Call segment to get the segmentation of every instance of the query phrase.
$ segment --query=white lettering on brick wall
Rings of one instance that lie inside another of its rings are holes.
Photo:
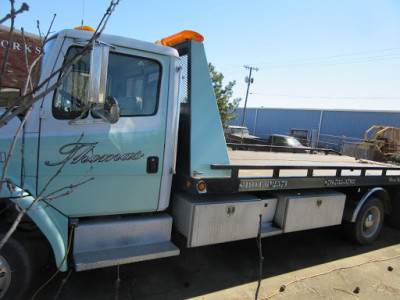
[[[13,42],[12,45],[11,50],[20,51],[24,51],[24,46],[17,42]],[[0,42],[0,46],[3,48],[7,48],[8,44],[8,40],[1,40]],[[32,50],[34,46],[31,44],[27,44],[26,47],[28,53],[32,53],[33,51],[33,50]],[[35,46],[34,51],[35,54],[39,54],[41,53],[41,49],[40,47],[36,47]]]

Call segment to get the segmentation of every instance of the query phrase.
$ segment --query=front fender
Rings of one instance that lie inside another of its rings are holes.
[[[46,237],[51,245],[55,256],[57,266],[59,268],[66,254],[68,243],[68,218],[64,216],[55,210],[46,203],[40,201],[31,208],[27,213],[32,220],[38,227]],[[34,202],[35,198],[18,187],[16,187],[11,199],[15,204],[22,195],[21,201],[18,205],[21,209],[25,209]],[[67,263],[65,262],[61,268],[61,271],[67,271]]]

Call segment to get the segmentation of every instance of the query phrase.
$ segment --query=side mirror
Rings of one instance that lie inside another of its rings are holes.
[[[88,102],[95,104],[105,104],[106,92],[107,74],[109,54],[109,46],[103,44],[99,45],[95,43],[91,52],[90,67],[90,75],[88,85]]]
[[[118,102],[114,97],[110,96],[108,96],[104,104],[104,116],[107,120],[108,122],[112,124],[116,123],[119,119],[120,115],[120,110]]]

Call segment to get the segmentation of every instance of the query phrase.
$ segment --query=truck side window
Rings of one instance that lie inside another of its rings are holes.
[[[157,112],[158,102],[159,88],[161,80],[161,67],[160,63],[154,60],[146,58],[116,53],[111,52],[109,58],[107,86],[107,96],[112,96],[119,102],[121,117],[128,116],[148,116],[153,115]],[[90,59],[90,53],[80,59],[73,67],[71,71],[57,90],[54,97],[53,104],[53,114],[56,119],[74,119],[80,116],[84,108],[85,101],[81,101],[87,97],[87,85],[89,73]],[[78,47],[71,47],[67,53],[67,59],[72,57],[82,48]],[[93,118],[99,118],[94,113]],[[100,113],[103,109],[97,109]]]
[[[112,79],[111,83],[107,87],[107,95],[112,96],[119,102],[121,117],[128,116],[145,116],[155,114],[157,110],[159,89],[161,74],[161,66],[157,61],[146,58],[125,55],[114,53],[110,53],[109,62],[108,74]]]

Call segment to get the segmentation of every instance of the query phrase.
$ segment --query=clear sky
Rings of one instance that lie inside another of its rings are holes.
[[[337,109],[400,110],[400,0],[394,0],[252,0],[243,1],[231,0],[212,0],[192,1],[164,0],[142,1],[122,0],[108,23],[104,32],[152,42],[185,29],[197,31],[203,35],[208,58],[225,77],[226,81],[236,80],[237,84],[234,90],[234,97],[241,97],[243,107],[247,86],[244,79],[248,72],[243,65],[257,67],[260,71],[253,73],[254,82],[250,88],[248,107],[279,107]],[[55,12],[57,16],[53,27],[54,31],[79,26],[83,17],[85,25],[96,27],[110,1],[100,0],[26,1],[31,9],[18,17],[16,28],[24,27],[25,31],[37,33],[36,20],[40,20],[42,31],[46,31]],[[1,0],[0,11],[3,16],[9,9],[8,0]],[[16,8],[23,2],[17,0]]]

